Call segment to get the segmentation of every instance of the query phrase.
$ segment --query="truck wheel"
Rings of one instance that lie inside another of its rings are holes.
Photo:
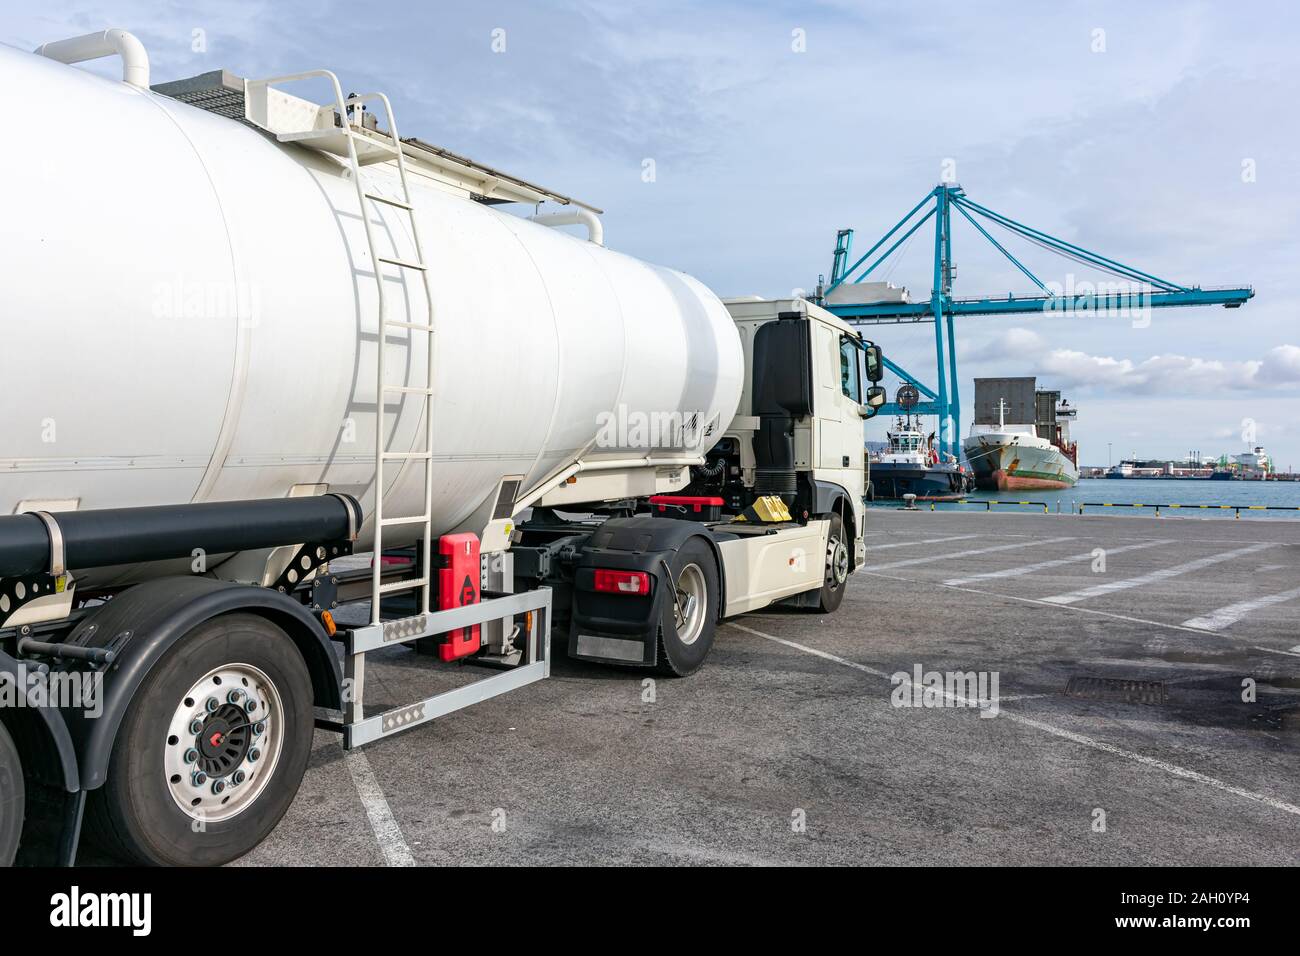
[[[691,538],[681,547],[669,566],[675,581],[677,601],[670,611],[675,626],[671,629],[661,626],[659,630],[658,665],[659,672],[674,676],[687,676],[700,668],[709,654],[715,637],[720,589],[717,563],[711,548],[698,538]]]
[[[0,867],[6,867],[12,864],[17,851],[23,827],[25,803],[24,782],[19,754],[6,728],[0,723]]]
[[[826,550],[824,583],[820,591],[819,601],[815,608],[818,613],[831,613],[838,609],[843,599],[850,567],[849,543],[846,539],[845,529],[841,516],[837,513],[831,515]]]
[[[205,623],[188,634],[153,667],[128,710],[116,739],[105,786],[93,793],[86,820],[90,834],[110,852],[141,863],[160,865],[219,865],[238,858],[257,846],[277,825],[297,793],[310,753],[313,730],[313,692],[308,670],[296,646],[282,630],[255,614],[230,614]]]

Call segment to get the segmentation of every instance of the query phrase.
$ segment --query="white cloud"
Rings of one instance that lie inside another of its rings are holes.
[[[1119,392],[1184,396],[1198,390],[1256,391],[1271,387],[1284,387],[1300,384],[1300,348],[1288,344],[1273,348],[1264,360],[1225,361],[1174,354],[1156,355],[1140,361],[1089,354],[1078,350],[1054,349],[1040,359],[1039,367],[1054,386],[1083,388],[1096,387]]]
[[[1046,346],[1046,342],[1042,335],[1032,330],[1014,326],[985,343],[963,351],[961,358],[978,362],[994,360],[1001,361],[1008,359],[1037,359],[1041,356]]]
[[[1300,383],[1300,346],[1285,344],[1272,348],[1262,363],[1258,376],[1259,381],[1264,384],[1285,385]]]
[[[962,358],[980,367],[975,374],[1004,374],[1009,364],[1038,375],[1046,386],[1085,391],[1184,397],[1203,390],[1249,392],[1284,389],[1300,384],[1300,346],[1285,344],[1272,348],[1260,359],[1222,360],[1172,353],[1135,359],[1095,353],[1073,348],[1049,348],[1047,337],[1033,330],[1014,327],[963,351]]]

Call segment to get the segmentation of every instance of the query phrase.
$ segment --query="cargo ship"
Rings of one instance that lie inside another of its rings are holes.
[[[975,417],[969,437],[963,442],[963,451],[973,473],[976,486],[982,490],[1053,490],[1073,487],[1078,479],[1077,444],[1070,440],[1070,425],[1078,411],[1062,399],[1059,391],[1037,389],[1035,377],[979,379],[975,380]]]

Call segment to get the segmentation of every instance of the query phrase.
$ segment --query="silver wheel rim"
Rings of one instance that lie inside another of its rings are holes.
[[[277,688],[263,671],[249,664],[231,663],[212,670],[199,679],[180,700],[163,741],[166,785],[178,807],[190,818],[208,823],[230,820],[253,804],[273,777],[284,743],[284,708]]]
[[[703,633],[707,606],[707,593],[705,576],[701,568],[692,562],[682,569],[676,583],[676,594],[677,600],[674,612],[678,640],[682,645],[689,646],[695,643]]]
[[[831,537],[828,543],[827,556],[827,581],[835,588],[842,586],[848,578],[848,554],[846,545],[838,537]]]

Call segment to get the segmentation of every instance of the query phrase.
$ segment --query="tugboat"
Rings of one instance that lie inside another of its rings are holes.
[[[915,494],[919,500],[945,500],[963,497],[973,486],[972,474],[953,456],[939,453],[934,444],[935,434],[924,435],[919,426],[919,415],[915,421],[910,412],[911,393],[904,394],[905,385],[898,397],[898,404],[909,410],[907,415],[898,417],[895,431],[887,432],[888,447],[870,462],[870,474],[875,498],[900,499],[907,494]]]
[[[1234,467],[1234,463],[1230,463],[1226,455],[1222,455],[1218,461],[1216,466],[1210,475],[1210,479],[1218,481],[1229,481],[1242,480],[1242,474]]]

